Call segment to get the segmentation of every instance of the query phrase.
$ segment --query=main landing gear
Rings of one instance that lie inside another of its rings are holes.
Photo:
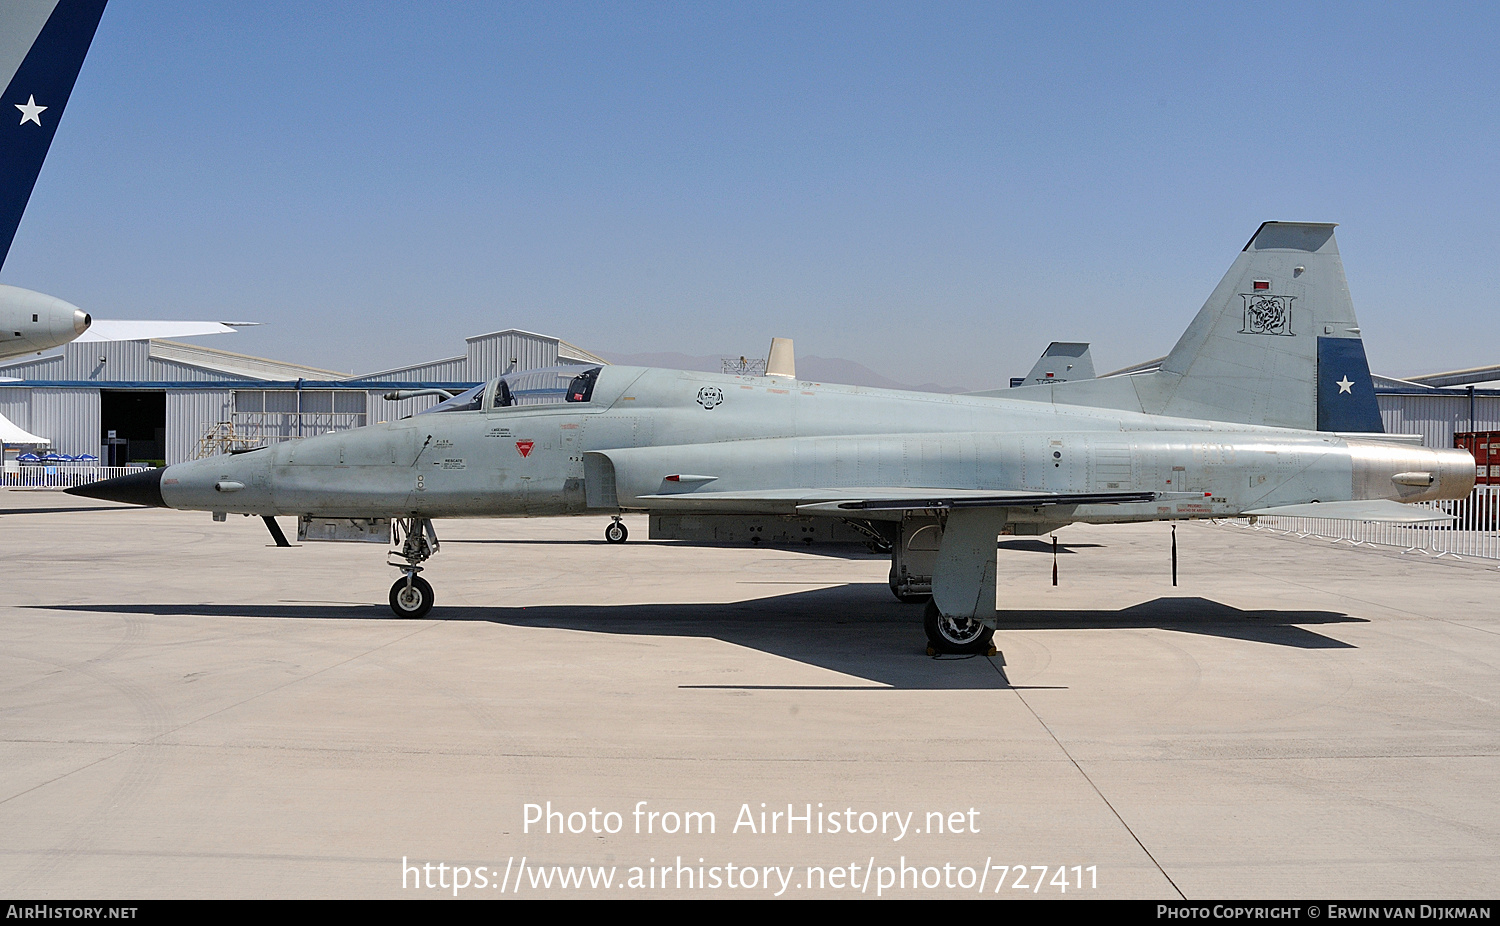
[[[390,551],[390,557],[399,557],[405,563],[388,560],[388,564],[398,568],[403,575],[390,588],[389,605],[397,617],[414,619],[423,617],[431,611],[435,601],[435,594],[431,584],[418,575],[423,567],[419,565],[441,549],[430,519],[413,516],[409,518],[398,518],[393,520],[394,538],[401,548]]]
[[[992,655],[994,651],[993,637],[995,630],[974,617],[952,617],[942,614],[935,602],[929,599],[924,612],[924,627],[929,643],[928,654]]]
[[[623,523],[620,516],[614,516],[612,522],[606,528],[604,534],[607,542],[613,544],[624,544],[628,538],[628,529]]]
[[[927,654],[992,655],[995,651],[993,640],[997,619],[996,538],[1006,523],[1007,513],[1002,509],[971,508],[950,510],[940,522],[936,550],[932,563],[931,582],[932,598],[924,608],[924,628],[928,641]]]

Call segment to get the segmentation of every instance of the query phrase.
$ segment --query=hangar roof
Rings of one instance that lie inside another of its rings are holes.
[[[262,380],[315,379],[324,380],[345,378],[348,374],[304,365],[280,362],[221,350],[163,340],[152,340],[148,342],[150,359],[169,361],[232,376]]]
[[[58,352],[0,363],[0,381],[9,380],[15,385],[34,383],[68,387],[107,387],[112,383],[149,384],[158,389],[163,384],[211,383],[226,381],[284,382],[301,380],[325,383],[348,382],[353,389],[371,382],[441,381],[447,383],[484,381],[521,361],[522,368],[571,363],[607,363],[600,357],[557,338],[511,328],[465,339],[469,347],[467,354],[379,371],[357,374],[274,360],[169,340],[151,339],[98,342],[73,341]]]

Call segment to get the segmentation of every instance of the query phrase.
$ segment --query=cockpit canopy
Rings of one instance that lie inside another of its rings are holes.
[[[516,372],[502,377],[494,384],[491,406],[495,408],[590,402],[601,367],[596,366],[583,368],[571,365]]]
[[[420,412],[419,414],[479,410],[482,406],[487,384],[480,384]]]
[[[478,385],[427,410],[423,413],[461,411],[590,402],[601,367],[593,366],[564,365],[510,373],[486,384]]]

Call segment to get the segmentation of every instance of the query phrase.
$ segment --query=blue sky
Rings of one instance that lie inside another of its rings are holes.
[[[1500,15],[1488,6],[1282,4],[1234,5],[315,3],[111,0],[5,269],[2,281],[58,295],[100,316],[259,320],[263,327],[203,344],[339,369],[369,370],[460,353],[464,336],[510,326],[542,331],[598,351],[761,354],[772,335],[795,337],[799,353],[856,359],[897,380],[989,387],[1024,373],[1049,339],[1090,340],[1101,371],[1165,353],[1263,219],[1334,221],[1373,368],[1398,374],[1500,362],[1500,320],[1490,306],[1499,281]]]

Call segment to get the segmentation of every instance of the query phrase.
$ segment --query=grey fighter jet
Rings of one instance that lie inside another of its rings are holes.
[[[303,538],[395,540],[392,564],[402,571],[389,596],[395,614],[420,618],[434,605],[433,589],[417,572],[438,547],[432,519],[650,512],[654,535],[756,523],[816,538],[851,532],[890,548],[892,590],[904,599],[926,599],[925,630],[935,652],[987,652],[996,626],[997,535],[1046,533],[1071,522],[1108,523],[1294,513],[1372,520],[1419,521],[1442,517],[1405,503],[1465,497],[1475,481],[1475,463],[1465,451],[1429,449],[1384,433],[1331,224],[1264,223],[1169,355],[1150,373],[1022,386],[988,395],[942,395],[831,385],[782,376],[725,375],[611,366],[572,367],[513,372],[402,420],[167,467],[68,490],[79,495],[167,507],[264,516],[297,516]]]

